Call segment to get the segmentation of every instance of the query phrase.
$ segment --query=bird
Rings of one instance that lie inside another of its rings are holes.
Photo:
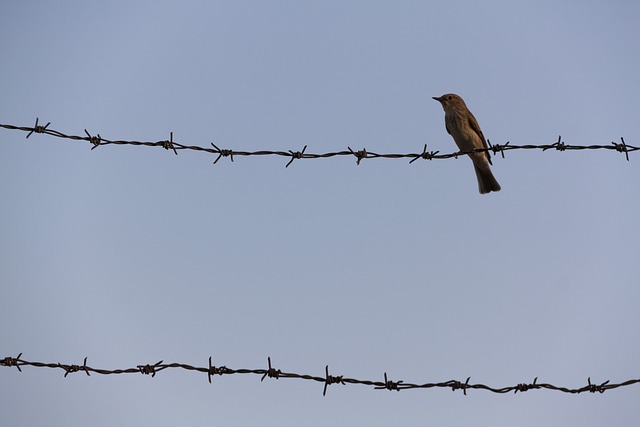
[[[460,150],[465,152],[469,152],[475,149],[488,149],[486,140],[474,116],[467,107],[463,99],[458,95],[452,93],[448,93],[439,97],[433,97],[433,99],[439,102],[442,106],[445,113],[445,126],[447,131],[452,137]],[[492,164],[489,152],[484,152],[468,153],[473,163],[478,183],[479,192],[483,194],[500,191],[501,187],[495,178],[490,168]]]

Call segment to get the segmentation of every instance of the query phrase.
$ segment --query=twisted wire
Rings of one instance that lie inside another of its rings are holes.
[[[468,390],[482,390],[499,394],[525,392],[531,390],[549,390],[572,394],[591,393],[603,393],[609,390],[633,385],[640,383],[640,379],[632,379],[617,383],[612,383],[608,380],[601,383],[593,383],[589,377],[586,385],[578,387],[568,387],[539,382],[537,377],[531,382],[520,383],[510,386],[499,387],[470,382],[471,377],[467,377],[465,381],[453,380],[438,382],[428,382],[424,383],[390,379],[385,371],[383,376],[384,380],[368,380],[352,378],[341,375],[331,375],[327,364],[322,375],[304,374],[285,371],[274,367],[269,356],[267,360],[267,367],[251,369],[243,368],[231,368],[225,365],[215,366],[212,361],[212,356],[208,360],[208,366],[195,366],[184,363],[166,363],[162,360],[155,363],[144,363],[132,367],[116,369],[95,368],[88,365],[86,356],[82,364],[50,363],[24,360],[21,353],[16,357],[6,357],[0,360],[0,366],[15,367],[22,373],[21,367],[28,366],[63,370],[65,379],[69,374],[84,372],[88,377],[92,373],[103,375],[120,374],[140,374],[153,376],[167,369],[179,369],[207,374],[207,378],[210,384],[214,376],[225,376],[238,374],[260,376],[261,383],[267,378],[279,380],[284,378],[317,382],[323,384],[323,397],[329,385],[363,385],[378,390],[385,390],[398,391],[412,389],[423,389],[442,388],[454,391],[461,390],[465,396]]]
[[[505,159],[505,152],[513,150],[549,150],[564,151],[587,150],[613,150],[624,154],[627,161],[629,161],[629,153],[640,150],[640,147],[626,144],[622,136],[619,143],[613,142],[608,145],[574,145],[563,142],[560,135],[555,143],[538,145],[513,145],[508,142],[504,144],[492,144],[488,141],[488,148],[476,149],[469,151],[460,151],[442,154],[438,151],[429,151],[426,143],[423,147],[422,152],[414,153],[378,153],[369,151],[365,148],[357,151],[348,146],[346,150],[322,153],[306,153],[307,145],[301,150],[270,150],[248,151],[217,147],[216,143],[211,143],[209,147],[194,145],[187,145],[174,141],[172,131],[169,139],[159,141],[113,140],[102,137],[99,133],[94,135],[85,130],[85,135],[71,135],[49,128],[50,122],[42,126],[37,118],[34,126],[18,126],[7,124],[0,124],[2,128],[27,132],[26,139],[35,133],[42,134],[64,139],[87,142],[91,144],[91,149],[108,145],[131,145],[136,146],[159,147],[172,151],[177,155],[179,150],[191,150],[218,156],[213,160],[214,165],[222,158],[230,158],[231,162],[239,156],[277,156],[290,158],[284,167],[289,167],[295,159],[323,159],[341,156],[354,156],[357,166],[365,159],[381,158],[386,159],[409,159],[410,164],[419,159],[428,160],[437,160],[455,158],[474,152],[490,152],[495,155],[499,154]]]

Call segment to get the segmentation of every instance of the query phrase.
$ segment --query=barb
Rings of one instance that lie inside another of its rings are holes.
[[[137,367],[141,374],[148,375],[150,374],[153,377],[155,377],[157,371],[164,369],[170,365],[164,366],[162,365],[163,361],[161,359],[160,361],[153,365],[145,364],[147,365],[138,365]]]
[[[292,150],[287,150],[290,152],[291,156],[291,160],[287,163],[285,167],[288,167],[295,159],[299,159],[303,158],[305,152],[307,147],[307,145],[305,145],[302,151],[293,152]]]
[[[35,132],[38,133],[43,133],[48,129],[46,128],[50,125],[50,121],[44,126],[39,126],[39,118],[36,118],[35,125],[27,135],[26,138],[28,139],[31,135],[31,134]]]
[[[165,141],[163,141],[163,149],[164,147],[167,151],[168,150],[170,149],[174,151],[175,155],[179,155],[178,154],[173,144],[173,132],[170,132],[170,139]]]
[[[640,147],[626,144],[622,136],[621,143],[613,142],[609,145],[573,145],[563,142],[561,136],[553,144],[531,145],[512,145],[508,142],[504,144],[491,144],[488,140],[488,148],[478,149],[441,154],[437,151],[427,151],[426,143],[421,153],[378,153],[367,151],[365,147],[361,150],[355,151],[350,147],[343,151],[320,153],[306,153],[307,145],[305,145],[302,151],[280,150],[243,151],[228,149],[222,149],[213,143],[208,147],[181,144],[173,140],[173,132],[170,133],[170,139],[162,141],[142,141],[110,140],[102,137],[98,134],[94,136],[84,129],[86,136],[70,135],[48,128],[50,122],[43,126],[39,125],[39,119],[36,119],[35,125],[31,127],[24,127],[6,124],[0,124],[1,128],[28,132],[27,139],[34,133],[38,133],[64,139],[90,142],[92,150],[99,146],[110,145],[128,145],[154,147],[161,147],[167,150],[171,150],[177,155],[179,150],[190,150],[216,155],[215,164],[223,157],[229,157],[233,163],[235,156],[277,156],[290,158],[284,167],[289,167],[295,159],[323,159],[340,156],[355,156],[357,166],[365,159],[375,158],[394,159],[409,159],[409,165],[420,159],[428,160],[457,158],[464,154],[483,152],[492,152],[494,155],[500,153],[501,157],[505,159],[505,152],[512,150],[540,150],[545,151],[553,149],[558,151],[595,150],[612,150],[625,154],[625,158],[629,162],[629,153],[640,150]]]
[[[87,356],[86,358],[85,356],[84,361],[82,366],[73,364],[71,365],[63,365],[59,363],[58,362],[58,366],[66,371],[64,375],[65,379],[69,373],[73,373],[82,370],[88,375],[86,376],[90,376],[90,374],[87,368]]]
[[[261,379],[261,383],[267,376],[270,378],[274,378],[279,379],[279,378],[281,374],[282,373],[280,369],[276,370],[272,368],[271,361],[270,357],[268,357],[268,369],[263,375]]]
[[[376,386],[375,389],[383,389],[400,391],[401,384],[404,382],[402,381],[395,382],[391,380],[388,380],[387,374],[385,371],[384,376],[384,385],[382,386]]]
[[[343,376],[333,376],[329,375],[328,365],[326,365],[325,368],[325,383],[323,391],[323,396],[327,395],[326,394],[327,389],[328,385],[335,384],[340,384],[344,385],[345,383],[343,379]]]
[[[208,360],[208,366],[201,367],[180,363],[172,363],[166,364],[161,360],[154,364],[140,364],[135,367],[120,369],[111,369],[95,368],[87,365],[86,356],[82,365],[70,364],[34,362],[22,359],[22,352],[16,357],[6,357],[0,360],[0,366],[15,367],[22,373],[21,366],[29,366],[42,368],[63,369],[65,378],[71,373],[83,371],[89,376],[91,372],[103,375],[118,374],[140,374],[153,376],[166,369],[180,369],[199,372],[207,375],[207,379],[211,384],[213,375],[224,376],[238,374],[259,375],[261,383],[267,377],[276,379],[287,378],[317,382],[323,384],[323,396],[325,396],[328,386],[334,384],[346,385],[355,384],[370,386],[377,390],[395,390],[443,388],[454,391],[461,390],[465,396],[468,390],[474,389],[492,392],[497,394],[514,393],[543,389],[573,394],[590,393],[603,393],[608,390],[634,385],[640,383],[640,379],[632,379],[619,383],[612,383],[608,380],[598,384],[592,382],[589,376],[585,386],[572,388],[545,383],[538,383],[538,376],[530,383],[521,383],[511,386],[498,388],[483,384],[476,384],[470,383],[470,376],[463,382],[456,380],[452,380],[444,382],[416,383],[410,383],[403,381],[394,381],[388,378],[387,372],[384,372],[384,381],[378,381],[364,380],[330,375],[328,365],[325,366],[324,376],[286,372],[274,368],[268,356],[268,369],[234,369],[223,366],[217,367],[212,364],[212,356]]]

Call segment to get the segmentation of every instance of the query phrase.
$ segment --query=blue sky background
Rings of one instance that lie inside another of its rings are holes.
[[[421,161],[365,159],[358,167],[352,157],[296,161],[285,170],[286,158],[224,158],[213,167],[215,156],[183,151],[177,156],[160,148],[108,146],[91,151],[89,144],[0,129],[0,282],[0,357],[22,355],[25,360],[82,364],[110,369],[160,361],[206,366],[208,357],[231,368],[265,368],[267,356],[284,371],[323,375],[326,363],[334,374],[381,381],[385,370],[391,379],[420,383],[458,379],[501,387],[533,380],[569,387],[639,378],[638,241],[640,158],[610,151],[552,152],[515,151],[493,161],[502,192],[479,196],[470,160]],[[492,143],[547,144],[561,136],[567,144],[608,144],[624,136],[628,145],[640,145],[638,26],[638,2],[502,2],[256,1],[168,2],[4,1],[0,7],[0,46],[2,50],[0,123],[31,126],[36,118],[68,134],[98,133],[111,139],[163,141],[173,130],[177,142],[242,150],[307,150],[315,153],[365,147],[374,152],[420,152],[424,143],[443,153],[456,150],[445,130],[443,110],[431,97],[450,92],[461,94]],[[68,375],[57,369],[0,368],[0,422],[10,426],[123,425],[416,425],[627,425],[639,418],[640,385],[580,396],[542,390],[507,395],[439,389],[387,392],[360,386],[331,386],[323,399],[321,383],[284,379],[259,381],[259,376],[222,376],[209,385],[205,374],[170,369],[155,376]]]

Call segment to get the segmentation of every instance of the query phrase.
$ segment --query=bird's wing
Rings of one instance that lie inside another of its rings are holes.
[[[469,124],[471,127],[478,135],[481,139],[483,144],[484,149],[488,149],[487,141],[486,140],[481,130],[477,121],[473,115],[473,114],[469,112]],[[486,151],[486,156],[489,163],[490,164],[492,164],[491,158],[489,152],[490,151]]]

